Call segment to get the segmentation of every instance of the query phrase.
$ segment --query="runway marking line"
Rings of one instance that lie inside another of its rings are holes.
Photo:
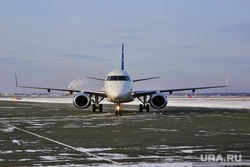
[[[102,157],[91,153],[83,150],[78,149],[74,147],[60,142],[46,137],[33,133],[23,129],[17,127],[1,121],[0,122],[1,123],[8,126],[13,127],[13,128],[26,133],[40,138],[44,139],[49,141],[63,146],[66,147],[70,148],[79,152],[81,152],[93,157],[104,160],[105,161],[115,164],[120,165],[124,165],[120,163],[112,160],[108,159]]]

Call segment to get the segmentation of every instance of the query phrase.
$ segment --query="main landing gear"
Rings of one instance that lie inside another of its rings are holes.
[[[139,107],[139,112],[143,112],[144,108],[145,109],[147,113],[148,112],[150,111],[150,107],[147,101],[147,96],[143,96],[143,101],[140,97],[136,97],[144,104],[140,104]]]
[[[120,103],[117,103],[115,113],[115,115],[122,115],[122,111],[120,105]]]
[[[95,113],[98,108],[99,112],[102,112],[103,110],[103,105],[102,104],[98,104],[105,98],[103,97],[99,100],[98,96],[99,97],[100,96],[95,95],[95,100],[93,100],[92,109],[93,113],[94,111]]]
[[[92,111],[95,112],[96,112],[97,108],[99,111],[100,112],[104,111],[103,110],[103,105],[101,104],[92,104]]]
[[[143,112],[143,109],[147,110],[145,111],[148,112],[150,111],[150,108],[149,104],[145,105],[141,104],[139,106],[139,112]]]

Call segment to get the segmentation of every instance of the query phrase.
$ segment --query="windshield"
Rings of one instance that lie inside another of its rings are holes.
[[[130,80],[129,76],[108,76],[106,80],[107,81],[130,81]]]

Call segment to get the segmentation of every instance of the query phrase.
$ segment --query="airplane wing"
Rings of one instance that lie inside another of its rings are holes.
[[[106,96],[105,92],[95,91],[84,91],[72,89],[68,89],[52,88],[40,87],[28,86],[24,86],[18,85],[17,79],[17,75],[15,73],[16,87],[28,88],[35,89],[39,89],[48,90],[46,91],[51,92],[51,90],[60,91],[67,91],[71,93],[69,94],[73,94],[75,92],[79,93],[83,92],[87,94],[93,95],[97,95],[102,97],[106,97]]]
[[[91,95],[96,95],[102,97],[107,97],[106,93],[103,91],[82,91],[85,93]]]
[[[180,91],[192,90],[192,92],[195,92],[195,90],[204,89],[218,88],[227,87],[228,85],[228,78],[227,76],[227,80],[225,85],[217,86],[200,87],[185,88],[175,89],[168,89],[158,90],[154,90],[138,91],[133,91],[132,94],[133,97],[138,97],[143,96],[150,95],[154,94],[158,92],[160,93],[169,92],[171,95],[173,92]]]
[[[71,93],[72,95],[74,91],[75,92],[76,92],[80,93],[81,91],[81,90],[67,89],[52,88],[39,87],[25,86],[16,85],[16,87],[28,88],[35,89],[39,89],[48,90],[46,91],[51,92],[51,90],[60,91],[67,91]]]

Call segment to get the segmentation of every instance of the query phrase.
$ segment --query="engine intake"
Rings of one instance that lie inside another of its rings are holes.
[[[150,97],[149,102],[151,106],[152,107],[156,109],[160,109],[164,108],[167,104],[168,102],[167,97],[163,94],[159,93],[155,93],[157,94],[154,94]]]
[[[74,106],[81,109],[88,108],[91,104],[91,97],[87,94],[81,93],[83,94],[78,94],[73,98],[73,102]]]

